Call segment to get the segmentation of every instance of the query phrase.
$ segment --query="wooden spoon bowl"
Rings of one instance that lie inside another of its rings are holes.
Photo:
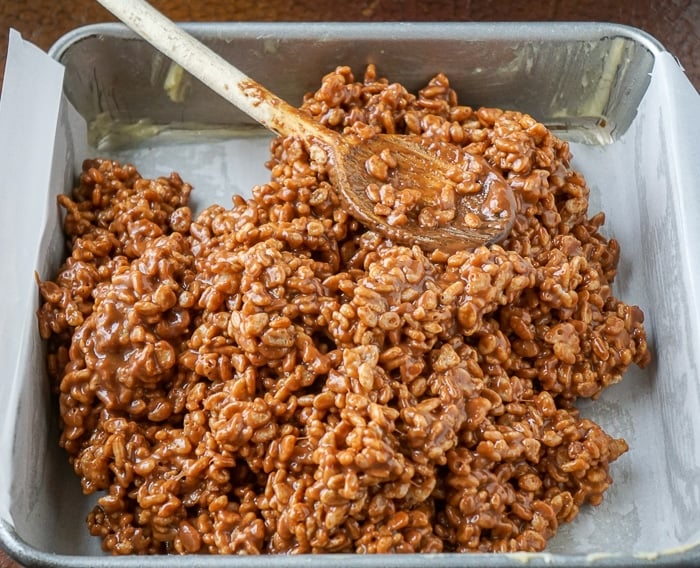
[[[369,228],[383,234],[396,242],[409,245],[416,244],[425,250],[441,249],[448,251],[471,249],[481,245],[498,242],[508,235],[515,217],[515,200],[512,191],[501,175],[484,160],[450,144],[438,142],[430,143],[418,137],[402,135],[379,134],[360,143],[344,142],[346,146],[344,152],[331,154],[337,161],[329,172],[331,180],[356,218]]]

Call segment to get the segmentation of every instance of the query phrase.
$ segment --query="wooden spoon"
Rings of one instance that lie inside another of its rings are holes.
[[[500,241],[507,236],[515,218],[515,201],[512,191],[500,174],[480,158],[450,144],[428,143],[415,136],[377,134],[369,137],[343,135],[327,128],[287,103],[247,76],[210,49],[187,33],[143,0],[97,0],[134,31],[213,90],[267,128],[279,134],[301,137],[326,153],[330,180],[351,214],[366,226],[401,244],[418,245],[426,250],[442,249],[449,251],[468,249]]]

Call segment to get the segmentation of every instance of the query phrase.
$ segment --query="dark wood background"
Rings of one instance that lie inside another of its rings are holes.
[[[153,5],[175,20],[182,21],[604,21],[620,23],[640,28],[654,36],[679,60],[696,89],[700,90],[700,0],[414,0],[259,0],[151,0]],[[9,28],[15,28],[28,40],[47,50],[62,34],[82,25],[115,19],[94,0],[0,0],[0,82],[4,68]],[[15,568],[19,567],[0,550],[0,568]]]

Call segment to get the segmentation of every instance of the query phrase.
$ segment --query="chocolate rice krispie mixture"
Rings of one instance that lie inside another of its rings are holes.
[[[575,409],[578,397],[595,398],[633,363],[643,367],[649,362],[642,311],[617,299],[610,290],[619,256],[619,244],[599,233],[605,215],[588,213],[588,188],[581,174],[571,169],[569,147],[526,113],[460,106],[446,76],[438,74],[417,95],[378,76],[371,65],[359,82],[345,66],[326,76],[317,92],[306,96],[301,109],[338,131],[407,133],[454,144],[485,159],[504,176],[515,192],[518,212],[511,234],[502,244],[451,253],[400,246],[363,227],[342,207],[328,178],[326,153],[309,141],[280,137],[271,144],[270,183],[254,188],[252,200],[234,197],[232,207],[211,206],[196,217],[186,204],[192,188],[177,175],[144,180],[134,167],[103,159],[87,160],[73,197],[60,197],[71,252],[54,280],[41,282],[40,330],[50,345],[49,369],[60,402],[61,440],[86,494],[101,492],[88,521],[89,529],[111,553],[238,553],[541,551],[560,525],[573,519],[584,504],[598,505],[611,482],[608,465],[628,449]]]

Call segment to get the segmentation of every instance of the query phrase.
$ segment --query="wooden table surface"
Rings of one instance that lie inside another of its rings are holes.
[[[152,0],[152,4],[177,21],[539,21],[606,21],[626,24],[643,29],[655,37],[678,58],[696,89],[700,90],[700,0],[530,0],[355,0],[351,2],[325,0]],[[28,40],[47,50],[61,35],[81,25],[114,20],[112,16],[93,0],[0,0],[0,82],[4,68],[9,28],[15,28]],[[0,551],[0,568],[19,566]]]

